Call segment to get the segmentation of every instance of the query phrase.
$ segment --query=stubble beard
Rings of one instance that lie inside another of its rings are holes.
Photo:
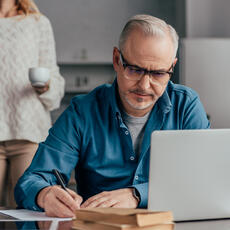
[[[143,105],[139,105],[138,103],[140,103],[144,101],[142,98],[138,98],[137,101],[137,103],[134,103],[130,101],[127,95],[125,95],[124,98],[125,100],[133,109],[142,110],[146,109],[152,106],[155,102],[155,100],[153,100],[149,102],[147,102]]]

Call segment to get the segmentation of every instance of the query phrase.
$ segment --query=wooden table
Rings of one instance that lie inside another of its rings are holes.
[[[218,220],[200,221],[188,222],[176,223],[175,228],[174,230],[230,230],[230,219],[226,219],[224,220]]]
[[[230,230],[230,219],[225,219],[227,220],[218,220],[200,221],[188,222],[176,223],[175,226],[174,230]],[[24,224],[25,227],[27,223],[28,224],[35,224],[33,225],[37,227],[37,229],[49,230],[52,224],[52,230],[70,230],[71,228],[72,222],[70,221],[61,221],[56,225],[55,229],[52,221],[40,221],[36,223],[32,221],[33,222],[17,222],[19,224]],[[0,230],[5,230],[12,229],[10,230],[19,229],[24,229],[22,228],[18,228],[14,218],[7,216],[4,215],[0,213]]]

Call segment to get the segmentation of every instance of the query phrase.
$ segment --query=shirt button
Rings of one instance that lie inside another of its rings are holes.
[[[135,176],[135,180],[138,180],[138,176]]]
[[[125,131],[125,134],[128,135],[130,133],[127,131]]]
[[[132,155],[130,158],[131,162],[132,161],[135,159]]]

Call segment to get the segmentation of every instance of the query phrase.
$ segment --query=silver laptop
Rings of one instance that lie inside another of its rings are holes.
[[[176,221],[205,219],[230,218],[230,129],[212,129],[208,130],[194,130],[160,131],[152,132],[151,141],[150,169],[149,180],[148,209],[155,210],[171,210]]]

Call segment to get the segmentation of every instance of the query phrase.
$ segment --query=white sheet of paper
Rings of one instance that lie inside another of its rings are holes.
[[[0,213],[16,218],[20,220],[29,221],[44,221],[42,220],[49,221],[56,220],[61,221],[72,220],[72,218],[65,218],[49,217],[45,215],[45,212],[41,212],[24,209],[19,209],[17,210],[13,209],[11,210],[0,210]]]

